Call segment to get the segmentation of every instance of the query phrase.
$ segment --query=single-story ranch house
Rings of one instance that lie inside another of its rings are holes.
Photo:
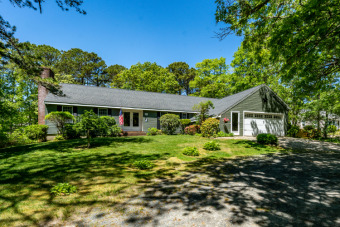
[[[191,119],[196,113],[193,109],[193,105],[209,100],[213,102],[215,108],[210,110],[210,116],[220,119],[220,130],[242,136],[254,136],[260,133],[271,133],[280,136],[285,136],[288,119],[287,117],[289,108],[285,102],[266,85],[261,85],[221,99],[208,98],[149,92],[88,86],[71,84],[61,84],[62,95],[57,95],[50,93],[43,87],[39,85],[38,103],[39,123],[49,125],[48,135],[52,135],[57,133],[56,127],[50,122],[44,120],[45,115],[53,111],[67,111],[71,113],[75,116],[81,115],[86,110],[92,110],[100,116],[114,116],[118,125],[119,111],[123,111],[124,124],[121,126],[124,131],[132,131],[147,132],[152,127],[160,129],[160,117],[167,113],[171,113],[179,115],[181,119]],[[45,69],[41,77],[49,77],[52,72]],[[224,118],[230,119],[226,124]]]

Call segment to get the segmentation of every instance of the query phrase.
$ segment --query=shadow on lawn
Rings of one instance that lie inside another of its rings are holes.
[[[76,139],[74,140],[67,140],[63,141],[51,142],[38,143],[27,145],[11,147],[3,149],[0,149],[0,159],[8,158],[13,156],[20,155],[34,151],[46,150],[50,150],[60,152],[72,152],[76,149],[87,149],[87,139]],[[147,143],[151,141],[151,139],[143,137],[116,137],[112,138],[108,137],[109,138],[95,138],[91,140],[91,148],[93,148],[105,146],[116,147],[120,145],[120,143]]]
[[[251,223],[263,226],[339,226],[340,202],[340,153],[306,153],[302,153],[266,155],[253,157],[242,157],[212,164],[213,160],[209,159],[202,159],[189,164],[190,172],[177,180],[165,179],[154,185],[147,187],[144,194],[128,202],[123,206],[130,207],[139,206],[143,207],[144,213],[150,212],[145,215],[132,213],[125,220],[125,224],[139,225],[148,224],[154,226],[161,226],[165,224],[192,225],[202,223],[209,225],[221,226],[237,224],[247,224]],[[187,218],[187,222],[165,223],[165,220],[170,221],[169,217]]]
[[[129,150],[122,152],[115,152],[114,148],[120,146],[120,143],[146,143],[150,142],[150,138],[140,137],[131,137],[127,138],[97,138],[93,140],[92,147],[107,146],[114,149],[108,152],[89,150],[73,151],[73,149],[87,142],[84,140],[75,140],[56,142],[50,142],[25,146],[2,149],[0,152],[0,189],[0,214],[7,210],[11,210],[12,214],[10,218],[0,220],[0,225],[12,225],[16,222],[26,223],[27,221],[31,225],[41,225],[42,221],[33,216],[39,214],[47,221],[51,218],[50,214],[66,206],[72,208],[76,208],[84,205],[103,204],[106,206],[113,205],[107,201],[94,197],[90,197],[83,201],[82,196],[88,194],[92,186],[97,186],[101,184],[109,184],[113,185],[117,183],[123,184],[118,190],[112,191],[112,195],[118,195],[125,187],[122,182],[125,178],[127,173],[135,170],[130,170],[131,164],[136,160],[146,159],[151,160],[157,160],[162,159],[168,155],[168,153],[154,154],[141,154]],[[52,186],[59,182],[75,182],[76,186],[81,189],[74,200],[69,201],[65,201],[61,199],[55,199],[49,192]],[[35,210],[33,214],[29,215],[31,209],[26,209],[24,213],[20,207],[28,201],[34,200],[41,202],[46,209]],[[160,176],[167,173],[157,172],[147,177],[140,176],[139,178],[144,181],[153,176]],[[47,155],[43,153],[45,152],[55,151]]]

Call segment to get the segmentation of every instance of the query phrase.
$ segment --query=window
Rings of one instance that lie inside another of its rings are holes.
[[[238,123],[239,125],[238,120],[238,116],[239,116],[238,114],[240,113],[236,112],[232,112],[232,131],[238,131]]]
[[[182,113],[182,119],[187,119],[187,113]]]
[[[273,118],[276,119],[281,119],[281,116],[277,115],[274,115]]]
[[[255,118],[263,118],[263,115],[261,114],[255,114]]]
[[[107,116],[108,114],[108,109],[99,109],[98,111],[98,115],[101,116]]]
[[[68,112],[72,114],[73,114],[73,107],[71,106],[63,106],[62,109],[63,112]]]
[[[245,117],[248,118],[253,118],[254,115],[252,114],[245,114]]]
[[[265,115],[264,114],[265,118],[270,119],[274,117],[271,115]]]
[[[123,114],[124,122],[124,126],[130,126],[130,112],[126,112]]]
[[[133,127],[138,127],[139,125],[139,113],[134,112],[133,115]]]

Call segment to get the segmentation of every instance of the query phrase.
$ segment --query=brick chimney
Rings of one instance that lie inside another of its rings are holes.
[[[48,89],[45,87],[40,83],[39,82],[38,89],[38,124],[43,125],[45,124],[45,106],[44,101],[48,93]],[[42,68],[41,77],[41,78],[45,79],[46,78],[54,78],[54,74],[52,70],[49,68]]]

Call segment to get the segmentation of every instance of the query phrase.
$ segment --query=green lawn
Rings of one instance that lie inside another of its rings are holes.
[[[86,140],[75,140],[43,143],[4,149],[0,149],[0,226],[27,225],[37,225],[51,219],[58,218],[66,219],[76,211],[89,209],[98,206],[113,207],[122,202],[128,197],[138,194],[152,179],[160,177],[180,177],[180,174],[195,163],[204,164],[203,160],[213,161],[217,159],[229,158],[240,155],[254,155],[276,152],[280,150],[274,147],[259,145],[253,142],[241,140],[220,140],[221,151],[206,151],[202,149],[203,145],[208,139],[195,136],[188,136],[178,135],[174,136],[99,138],[93,140],[92,148],[86,149]],[[78,192],[72,195],[55,197],[50,194],[51,187],[60,182],[68,182],[77,186]],[[139,170],[133,167],[134,160],[152,160],[156,166],[151,170]],[[199,148],[200,157],[190,157],[182,155],[182,149],[187,146],[195,146]]]

